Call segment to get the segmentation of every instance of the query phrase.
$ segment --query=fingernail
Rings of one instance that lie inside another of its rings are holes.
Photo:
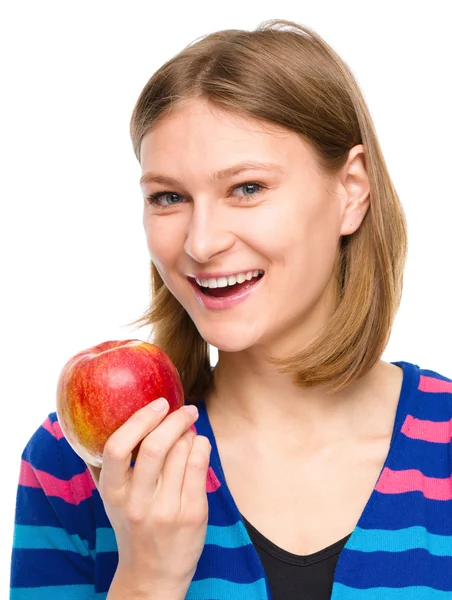
[[[150,406],[152,410],[157,411],[161,411],[165,410],[168,406],[168,403],[166,399],[162,398],[161,398],[152,402]]]
[[[183,407],[185,411],[186,411],[191,415],[194,417],[198,416],[198,410],[196,406],[192,405],[184,405]]]

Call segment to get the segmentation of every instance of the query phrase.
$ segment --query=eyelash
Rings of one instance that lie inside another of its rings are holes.
[[[163,207],[159,202],[160,198],[168,194],[180,195],[174,192],[168,191],[156,192],[158,193],[151,194],[146,197],[146,202],[159,210],[164,211],[173,206],[177,206],[179,204],[170,204]],[[248,202],[252,202],[252,197],[257,195],[268,187],[259,182],[246,182],[233,187],[229,191],[229,193],[234,190],[238,188],[242,188],[246,186],[254,186],[260,188],[257,192],[249,196],[241,196]]]

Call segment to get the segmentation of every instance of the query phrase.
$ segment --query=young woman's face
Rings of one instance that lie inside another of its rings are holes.
[[[144,137],[141,148],[142,188],[144,199],[143,221],[150,256],[167,287],[188,313],[204,339],[220,350],[234,352],[261,346],[277,353],[289,353],[306,345],[332,313],[335,301],[335,282],[332,273],[340,236],[343,232],[344,210],[347,198],[343,186],[327,189],[325,179],[318,173],[313,153],[294,132],[256,120],[235,116],[197,99],[177,110]],[[262,269],[265,275],[244,301],[222,309],[207,307],[188,278],[198,274],[219,273],[234,274]],[[252,168],[217,179],[213,173],[245,163],[265,163],[269,168]],[[164,192],[154,206],[147,201],[148,195]],[[153,181],[150,174],[173,180],[167,183]]]

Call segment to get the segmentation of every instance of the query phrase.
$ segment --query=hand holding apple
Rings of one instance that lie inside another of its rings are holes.
[[[155,345],[139,340],[120,340],[104,342],[80,352],[67,361],[60,374],[57,386],[57,415],[62,430],[68,442],[85,462],[96,467],[101,467],[104,446],[108,438],[136,411],[158,398],[163,397],[169,402],[169,414],[184,405],[184,391],[177,369],[165,352]]]

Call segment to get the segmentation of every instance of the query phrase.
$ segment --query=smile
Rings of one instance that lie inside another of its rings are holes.
[[[264,273],[252,278],[241,283],[237,283],[223,287],[211,288],[201,286],[192,278],[188,278],[189,282],[194,290],[196,296],[199,302],[204,308],[213,309],[223,309],[230,308],[242,302],[252,294],[256,289],[260,287],[260,283],[266,273]]]

